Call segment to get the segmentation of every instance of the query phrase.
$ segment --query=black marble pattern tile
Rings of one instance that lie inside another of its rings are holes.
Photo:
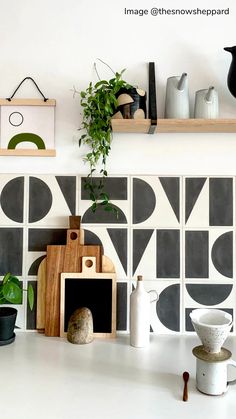
[[[0,228],[0,275],[5,275],[8,271],[13,275],[22,275],[23,255],[23,228]]]
[[[76,176],[56,176],[56,179],[63,195],[72,215],[75,215],[76,207]]]
[[[166,327],[172,331],[178,332],[180,329],[180,284],[174,284],[167,287],[160,293],[159,298],[156,304],[156,309],[157,315],[162,324]]]
[[[66,234],[67,230],[66,229],[44,228],[30,228],[28,232],[28,251],[46,251],[47,245],[65,245],[66,243]]]
[[[149,242],[154,231],[153,229],[134,229],[133,232],[133,276],[141,260],[147,246]]]
[[[23,206],[24,202],[24,177],[20,176],[13,179],[8,182],[4,187],[1,193],[0,199],[0,203],[3,211],[7,217],[11,220],[19,223],[23,223],[23,214],[24,210]]]
[[[209,226],[233,226],[233,178],[210,178],[209,183],[209,205],[210,203],[209,212]]]
[[[50,189],[46,183],[40,179],[35,177],[30,177],[29,182],[29,224],[43,219],[47,215],[51,208],[52,204],[52,193]]]
[[[211,306],[220,304],[228,298],[233,288],[233,284],[186,284],[186,288],[188,293],[194,301],[202,305]]]
[[[178,221],[180,220],[180,181],[179,177],[160,177],[159,179],[165,192],[167,197],[174,212]]]
[[[127,248],[128,244],[127,239],[127,229],[109,228],[108,227],[107,231],[111,239],[113,245],[120,260],[126,274],[127,274]]]
[[[205,183],[207,178],[205,177],[202,178],[198,177],[196,178],[186,178],[185,183],[185,223],[186,223],[190,215],[199,196]]]
[[[82,221],[83,223],[92,224],[127,224],[127,220],[125,215],[123,211],[117,206],[111,203],[111,204],[115,211],[105,211],[103,207],[98,206],[95,212],[92,211],[91,207],[87,210],[85,212],[82,217]]]
[[[219,236],[212,246],[211,257],[213,263],[216,269],[223,275],[229,278],[233,278],[233,232],[231,231],[223,234]]]
[[[209,235],[208,231],[186,231],[185,236],[185,274],[186,278],[208,278],[209,274],[209,250],[208,252],[209,245]]]
[[[159,333],[180,332],[180,311],[186,312],[186,329],[192,330],[188,315],[193,302],[196,307],[219,307],[223,304],[226,310],[234,312],[236,302],[234,296],[234,268],[235,263],[234,238],[236,233],[234,215],[235,196],[234,191],[234,177],[211,177],[149,176],[124,176],[107,178],[105,187],[112,200],[117,200],[116,204],[119,212],[119,218],[114,214],[100,209],[95,213],[86,207],[88,196],[82,187],[79,204],[81,208],[82,223],[81,228],[85,230],[85,244],[98,244],[108,250],[110,245],[117,273],[117,330],[127,330],[129,312],[128,307],[128,284],[124,279],[125,274],[132,277],[142,268],[144,278],[153,280],[155,289],[162,289],[153,320],[152,328]],[[0,276],[9,271],[16,276],[36,276],[39,264],[44,257],[36,254],[34,258],[26,252],[46,252],[47,245],[66,245],[66,230],[64,226],[66,203],[72,216],[76,214],[77,184],[83,182],[80,176],[59,175],[33,176],[3,176],[1,181],[0,210]],[[21,307],[26,315],[24,319],[27,329],[35,329],[36,311],[30,312],[28,307]],[[58,225],[54,226],[54,206],[59,198],[64,204],[56,209]],[[182,249],[181,236],[185,234],[185,249]],[[181,216],[182,208],[185,208],[185,221]],[[185,290],[185,298],[181,298],[182,285]],[[30,281],[35,288],[37,294],[36,281]],[[29,190],[26,190],[27,180],[29,178]],[[192,227],[185,226],[189,219]],[[181,192],[184,187],[185,192],[183,198]],[[129,184],[132,191],[131,196],[128,188]],[[38,222],[37,227],[30,224]],[[181,266],[183,266],[183,275],[181,276]],[[209,197],[207,194],[209,181]]]
[[[156,204],[156,199],[155,192],[149,184],[143,180],[138,178],[134,178],[133,181],[133,224],[137,224],[143,222],[149,218],[153,212],[155,208]]]
[[[122,331],[128,330],[127,329],[127,283],[123,282],[118,282],[117,285],[117,330]]]
[[[104,186],[104,190],[108,195],[111,201],[112,200],[127,200],[128,196],[127,183],[127,177],[108,177],[103,180]],[[86,178],[81,178],[81,199],[84,200],[90,200],[89,191],[84,189],[84,183],[86,180]],[[101,177],[94,177],[93,180],[95,185],[99,186],[99,184],[102,179]]]
[[[162,229],[156,231],[156,247],[157,251],[156,268],[156,274],[157,278],[179,278],[180,276],[180,230],[170,230],[172,229],[166,230]]]

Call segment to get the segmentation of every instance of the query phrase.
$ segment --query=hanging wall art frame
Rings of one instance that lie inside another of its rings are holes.
[[[30,77],[26,77],[18,86],[10,98],[0,99],[0,156],[38,156],[53,157],[56,155],[54,134],[55,128],[55,111],[56,101],[45,97],[34,80]],[[14,96],[16,92],[22,84],[27,79],[32,81],[42,96],[42,99],[15,99]]]

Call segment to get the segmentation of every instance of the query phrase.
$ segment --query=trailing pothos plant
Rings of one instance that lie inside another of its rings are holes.
[[[0,286],[0,304],[10,303],[13,304],[21,304],[22,302],[23,291],[27,292],[27,295],[30,308],[32,311],[34,304],[34,292],[33,288],[31,284],[28,285],[28,289],[26,290],[21,287],[21,283],[17,277],[13,276],[9,273],[7,273],[4,277]]]
[[[80,92],[82,111],[82,120],[81,129],[85,132],[80,136],[79,143],[79,147],[83,144],[89,147],[89,151],[84,157],[85,162],[89,164],[90,171],[84,183],[84,188],[88,191],[92,204],[91,208],[94,213],[98,207],[102,207],[107,211],[113,211],[117,213],[117,209],[111,203],[108,195],[104,188],[106,179],[108,175],[106,168],[106,163],[111,147],[112,134],[111,119],[118,106],[117,98],[117,94],[122,88],[131,89],[130,85],[121,78],[125,70],[123,70],[119,73],[115,72],[111,69],[115,76],[109,80],[100,80],[94,84],[90,82],[86,90]],[[96,168],[101,162],[100,181],[94,179],[93,175],[95,174]]]

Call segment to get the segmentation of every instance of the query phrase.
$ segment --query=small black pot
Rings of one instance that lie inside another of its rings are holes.
[[[9,343],[13,342],[13,341],[15,337],[14,331],[16,318],[17,314],[17,310],[15,308],[9,307],[0,307],[0,345],[8,344]]]

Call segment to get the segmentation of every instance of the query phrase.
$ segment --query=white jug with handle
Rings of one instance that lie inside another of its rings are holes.
[[[130,345],[136,347],[141,348],[146,346],[149,344],[150,334],[150,303],[154,302],[158,300],[158,295],[156,290],[151,290],[147,293],[143,284],[143,279],[140,274],[137,278],[137,285],[135,290],[131,293],[130,298]],[[151,301],[149,293],[155,293],[155,297]]]
[[[182,73],[182,76],[172,76],[167,79],[166,93],[165,106],[165,118],[186,119],[190,117],[189,103],[189,99],[188,80],[187,73]]]
[[[218,118],[219,116],[219,105],[218,94],[214,87],[215,86],[211,86],[207,89],[202,89],[197,91],[195,95],[194,117],[194,118],[213,119]]]
[[[236,369],[236,362],[231,359],[232,354],[228,349],[222,348],[221,352],[216,354],[210,354],[205,351],[203,346],[198,346],[193,349],[193,354],[196,358],[196,386],[199,391],[206,394],[211,395],[220,395],[224,393],[228,390],[229,385],[236,384],[236,379],[232,380],[228,380],[228,366],[232,366]]]

